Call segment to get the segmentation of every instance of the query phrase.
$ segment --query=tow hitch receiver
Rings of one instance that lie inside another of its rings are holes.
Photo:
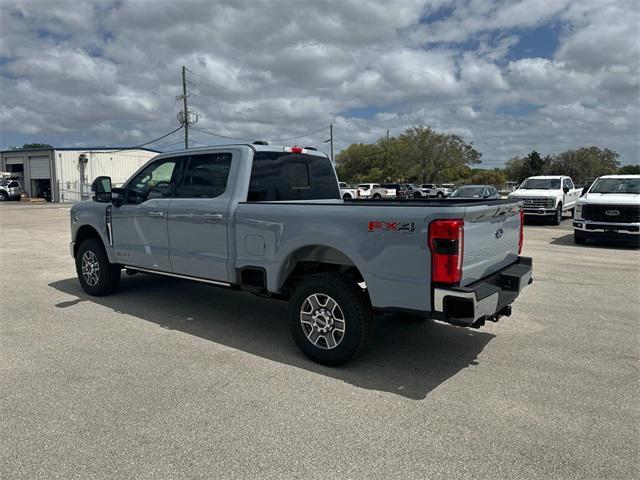
[[[487,315],[475,321],[471,326],[471,328],[479,328],[485,325],[486,321],[498,322],[500,318],[504,316],[509,317],[512,313],[511,305],[507,305],[502,309],[498,312],[492,315]]]

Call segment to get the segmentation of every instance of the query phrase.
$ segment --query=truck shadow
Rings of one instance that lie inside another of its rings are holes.
[[[631,241],[621,240],[589,239],[587,243],[578,245],[574,241],[573,233],[568,234],[556,237],[550,242],[553,245],[571,246],[575,247],[584,248],[624,250],[637,250],[638,248],[637,244],[634,245]]]
[[[58,308],[70,308],[82,302],[91,302],[105,306],[116,312],[133,316],[168,329],[176,330],[275,361],[338,379],[358,387],[392,393],[416,400],[424,399],[429,392],[462,370],[477,363],[477,357],[494,336],[490,333],[460,328],[431,321],[408,321],[389,316],[376,317],[376,334],[372,345],[357,359],[342,367],[331,368],[316,364],[304,357],[291,338],[288,326],[288,308],[285,302],[270,300],[243,293],[165,277],[138,274],[131,277],[123,276],[121,287],[117,294],[106,297],[90,297],[83,292],[76,278],[71,278],[54,282],[48,285],[76,298],[54,305]]]

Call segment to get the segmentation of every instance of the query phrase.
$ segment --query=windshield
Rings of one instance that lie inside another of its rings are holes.
[[[560,189],[560,179],[540,179],[531,178],[526,180],[525,180],[519,188],[522,189]]]
[[[484,188],[482,187],[460,187],[454,191],[451,195],[451,197],[479,198],[483,196]]]
[[[588,193],[614,194],[621,193],[640,194],[640,178],[603,178],[598,180],[594,183]]]

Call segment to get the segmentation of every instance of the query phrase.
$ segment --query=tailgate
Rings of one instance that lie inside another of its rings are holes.
[[[512,204],[502,204],[494,206],[487,204],[466,207],[464,219],[464,237],[462,275],[461,285],[464,286],[477,281],[517,261],[518,257],[520,228],[520,221],[519,206],[516,202]]]

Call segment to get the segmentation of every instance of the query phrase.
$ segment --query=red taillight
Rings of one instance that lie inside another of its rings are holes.
[[[432,282],[446,284],[457,284],[461,281],[462,273],[463,248],[464,240],[464,221],[461,219],[450,219],[448,220],[436,220],[430,223],[428,236],[431,253],[432,271]]]
[[[292,153],[296,153],[298,154],[303,153],[303,148],[301,147],[293,146],[295,147],[290,147],[289,151]]]
[[[519,255],[522,251],[524,239],[524,211],[521,207],[520,210],[519,214],[520,218],[520,223],[519,236],[518,253]]]

